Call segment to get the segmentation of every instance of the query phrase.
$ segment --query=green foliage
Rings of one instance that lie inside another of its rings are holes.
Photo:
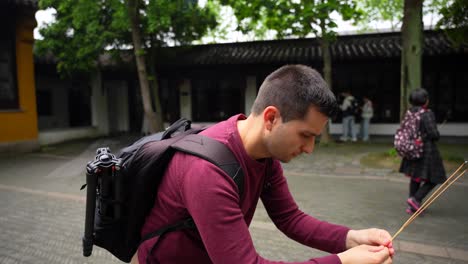
[[[218,26],[211,28],[209,28],[204,36],[204,38],[196,41],[193,41],[192,44],[197,44],[218,43],[221,41],[231,40],[227,36],[235,30],[233,25],[237,25],[237,20],[233,14],[232,9],[226,6],[222,6],[218,0],[207,0],[206,5],[216,16],[215,20],[219,22]]]
[[[377,21],[386,21],[390,22],[392,30],[397,30],[401,25],[402,20],[403,16],[403,0],[359,0],[358,5],[363,11],[363,15],[358,23],[363,29],[367,30],[371,29],[370,23]]]
[[[387,156],[392,157],[397,157],[398,155],[398,154],[395,148],[390,148],[392,149],[389,149],[386,153]]]
[[[189,44],[194,40],[199,39],[206,34],[208,29],[216,28],[217,24],[217,8],[213,3],[205,5],[202,9],[197,3],[199,1],[175,0],[150,0],[147,7],[147,18],[148,24],[146,33],[149,35],[155,35],[158,41],[163,44],[170,42],[181,44]]]
[[[447,4],[440,9],[440,13],[442,16],[436,27],[444,29],[449,37],[455,45],[455,46],[468,45],[468,1],[464,0],[454,0],[449,4]]]
[[[41,9],[52,8],[56,9],[55,21],[39,30],[44,39],[36,41],[36,51],[40,54],[52,53],[58,58],[58,69],[60,73],[70,74],[75,71],[84,71],[96,67],[96,59],[106,46],[109,45],[111,40],[118,36],[122,32],[120,28],[116,28],[112,25],[114,10],[122,7],[117,0],[111,1],[105,1],[83,0],[76,1],[64,0],[42,0],[38,3]]]
[[[423,2],[423,14],[435,17],[441,15],[442,17],[437,23],[436,28],[449,29],[446,31],[455,44],[459,45],[464,43],[466,44],[468,40],[468,1],[464,0],[427,0]],[[357,23],[365,30],[371,29],[369,25],[375,21],[385,21],[390,22],[391,28],[393,30],[399,30],[403,19],[404,0],[358,0],[358,7],[364,11],[360,21]]]
[[[293,36],[305,37],[311,34],[332,40],[336,34],[337,25],[331,14],[336,13],[341,16],[343,20],[347,20],[358,19],[361,13],[357,8],[355,1],[351,0],[333,0],[327,1],[295,0],[255,0],[249,1],[227,0],[221,0],[222,5],[230,5],[234,10],[235,14],[239,21],[239,28],[243,33],[248,32],[268,29],[275,31],[278,38]]]
[[[62,75],[71,74],[75,72],[89,72],[96,68],[99,55],[110,49],[119,49],[131,47],[132,41],[126,0],[39,0],[40,9],[52,8],[56,10],[55,21],[40,29],[40,33],[44,39],[36,41],[35,51],[40,55],[51,53],[58,59],[58,70]],[[178,0],[150,0],[148,1],[139,1],[141,28],[143,42],[146,48],[162,46],[172,44],[187,44],[194,40],[199,39],[210,29],[214,28],[217,24],[216,18],[217,14],[213,4],[207,5],[203,8],[198,5],[198,1]]]

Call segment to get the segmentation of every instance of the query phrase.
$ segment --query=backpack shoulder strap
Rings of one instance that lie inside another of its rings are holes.
[[[222,143],[214,139],[198,134],[190,134],[171,145],[172,148],[204,159],[214,164],[220,168],[232,179],[233,179],[237,186],[239,191],[239,197],[243,198],[244,184],[244,173],[239,163],[229,148]]]
[[[419,115],[421,115],[425,113],[426,112],[428,112],[428,109],[425,109],[424,107],[420,107],[422,108],[418,111]]]
[[[238,188],[240,200],[242,200],[244,189],[244,173],[239,163],[229,148],[222,143],[214,139],[198,134],[188,134],[182,139],[170,145],[172,149],[183,152],[202,158],[214,164],[220,168],[232,179],[233,179]],[[189,217],[175,224],[167,226],[154,232],[152,232],[146,235],[141,239],[140,244],[147,240],[157,236],[163,237],[165,235],[170,232],[182,229],[191,228],[189,229],[196,228],[193,219]],[[149,255],[151,255],[160,239],[150,248]],[[147,255],[146,262],[148,264],[149,263],[149,259]]]

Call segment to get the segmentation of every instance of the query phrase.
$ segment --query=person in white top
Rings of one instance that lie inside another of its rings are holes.
[[[370,121],[373,116],[373,107],[372,102],[368,97],[364,97],[363,100],[364,102],[361,109],[361,119],[362,117],[361,124],[361,132],[362,140],[365,142],[369,141],[369,131]]]

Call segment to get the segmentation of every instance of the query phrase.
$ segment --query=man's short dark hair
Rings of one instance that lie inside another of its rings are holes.
[[[417,89],[412,90],[409,97],[409,103],[414,106],[422,106],[427,102],[428,98],[429,98],[428,93],[425,89],[421,88],[417,88]]]
[[[333,117],[337,110],[337,103],[335,97],[322,77],[316,70],[304,65],[287,65],[278,69],[266,77],[260,88],[257,96],[252,108],[252,113],[256,115],[261,114],[264,109],[269,106],[276,106],[279,110],[284,123],[293,120],[303,120],[311,106],[315,107],[321,113],[329,117]]]

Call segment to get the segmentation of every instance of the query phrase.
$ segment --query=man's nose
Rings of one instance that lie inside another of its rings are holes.
[[[305,144],[304,144],[302,148],[302,152],[309,154],[313,152],[315,144],[315,137],[314,139],[309,141]]]

